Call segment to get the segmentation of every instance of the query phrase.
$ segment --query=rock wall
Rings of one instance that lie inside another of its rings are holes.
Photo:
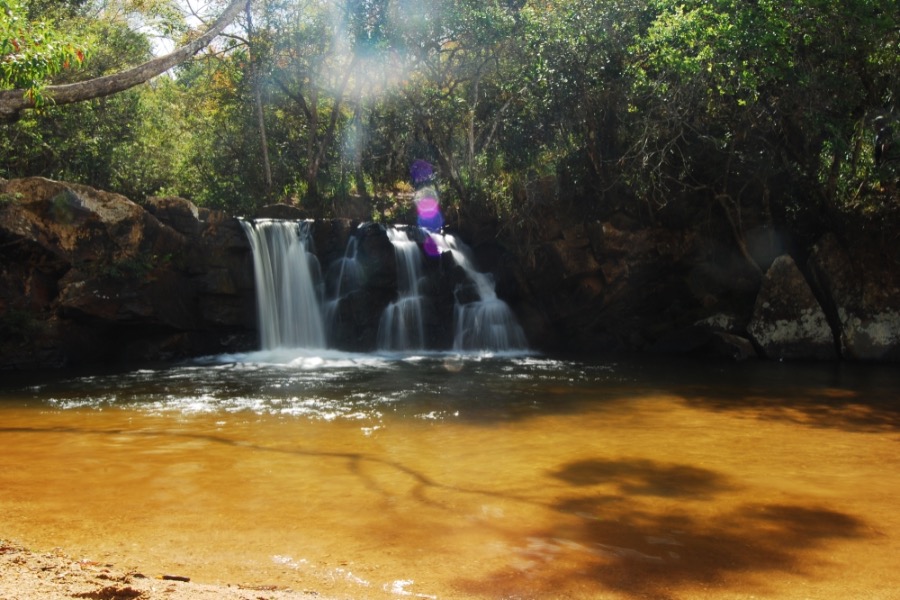
[[[823,236],[813,248],[796,250],[800,263],[784,251],[793,244],[771,230],[760,229],[753,233],[753,258],[740,252],[736,245],[721,242],[696,225],[678,228],[642,227],[616,214],[605,220],[579,222],[547,214],[542,220],[542,232],[526,252],[506,262],[515,273],[498,274],[498,280],[512,282],[515,289],[507,292],[532,341],[543,350],[576,354],[604,352],[690,353],[741,360],[756,357],[777,360],[853,360],[894,362],[900,359],[900,250],[886,239],[860,235],[842,238],[831,232]]]
[[[0,367],[24,368],[169,359],[246,348],[253,343],[253,285],[249,249],[237,222],[220,213],[202,210],[181,199],[152,198],[146,209],[119,195],[40,178],[29,178],[0,183]]]
[[[565,220],[548,213],[527,247],[501,243],[495,235],[461,231],[461,237],[472,243],[479,269],[493,273],[499,297],[512,306],[533,348],[550,353],[589,354],[612,352],[690,353],[735,358],[900,361],[900,253],[887,242],[863,237],[848,240],[830,232],[805,253],[784,254],[784,243],[764,261],[753,260],[695,226],[647,228],[617,214],[601,220]],[[152,198],[142,207],[119,195],[40,178],[0,181],[0,369],[161,360],[257,348],[252,258],[245,235],[236,219],[177,198]],[[393,300],[397,275],[392,248],[381,227],[340,219],[316,223],[314,232],[317,254],[323,268],[343,256],[350,234],[358,237],[366,284],[340,303],[336,345],[345,350],[372,351],[382,309]],[[440,257],[424,265],[435,297],[450,298],[463,278],[451,259]],[[428,346],[447,348],[453,305],[447,302],[429,307]],[[285,206],[275,206],[257,216],[300,217]]]

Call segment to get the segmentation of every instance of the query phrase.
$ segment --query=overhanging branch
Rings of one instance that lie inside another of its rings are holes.
[[[127,70],[105,76],[71,84],[49,86],[43,91],[53,104],[59,105],[85,101],[118,93],[141,84],[183,62],[205,47],[231,23],[250,0],[232,0],[217,20],[198,38],[166,55],[159,57]],[[35,108],[34,99],[27,95],[25,90],[0,90],[0,120],[14,120],[23,109]]]

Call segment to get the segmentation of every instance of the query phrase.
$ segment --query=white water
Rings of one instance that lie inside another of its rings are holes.
[[[324,348],[326,344],[321,306],[317,291],[316,280],[319,274],[318,261],[307,249],[309,238],[309,223],[263,219],[254,222],[240,221],[248,237],[253,254],[261,348],[267,350],[282,348]]]
[[[358,246],[358,241],[356,237],[350,236],[344,256],[333,263],[329,266],[326,277],[326,284],[327,300],[325,304],[325,314],[327,329],[333,339],[340,323],[340,304],[347,296],[360,288],[363,274],[361,266],[357,258]]]
[[[341,302],[361,287],[364,276],[357,254],[358,240],[350,237],[344,256],[329,267],[326,279],[328,302],[323,304],[319,290],[321,278],[318,260],[311,250],[310,223],[261,219],[254,221],[240,221],[253,251],[261,351],[282,349],[323,350],[328,347],[326,331],[336,332],[340,326]],[[450,252],[471,283],[455,291],[453,352],[517,353],[528,350],[526,336],[508,305],[497,297],[492,276],[476,270],[467,247],[451,235],[428,234],[441,252]],[[397,299],[386,307],[381,316],[376,343],[377,350],[384,352],[419,352],[427,350],[424,317],[427,300],[420,288],[423,275],[423,251],[404,229],[389,228],[386,233],[393,246],[397,265]]]
[[[405,231],[390,227],[387,231],[389,239],[393,245],[397,262],[398,299],[387,306],[381,317],[378,334],[378,349],[384,351],[402,351],[421,350],[425,349],[424,328],[422,312],[423,299],[419,283],[422,276],[422,254],[416,242],[410,239]]]
[[[450,251],[455,261],[464,271],[474,287],[479,300],[472,302],[461,302],[458,293],[454,313],[455,329],[453,350],[460,351],[483,350],[505,352],[510,351],[527,350],[527,341],[523,330],[508,305],[497,297],[493,280],[489,275],[478,271],[473,265],[468,248],[450,234],[431,234],[440,251]]]

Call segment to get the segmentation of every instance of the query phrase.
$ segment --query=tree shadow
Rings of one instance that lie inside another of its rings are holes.
[[[605,591],[636,598],[675,598],[693,589],[726,588],[730,585],[740,585],[743,591],[754,585],[760,594],[766,591],[758,576],[776,573],[801,575],[818,560],[813,551],[835,540],[865,537],[863,523],[854,517],[819,506],[747,504],[723,514],[707,518],[682,512],[661,514],[625,508],[619,503],[619,509],[604,519],[587,520],[577,529],[567,528],[563,535],[553,528],[530,532],[527,545],[511,550],[518,559],[518,577],[510,577],[510,572],[498,572],[480,580],[462,579],[456,584],[468,594],[504,597],[522,593],[522,579],[527,578],[531,594],[537,597],[550,597],[564,590],[591,589],[598,595]],[[571,506],[570,501],[562,501],[558,508],[568,510]],[[601,502],[609,513],[609,500],[601,497]]]
[[[791,389],[769,390],[762,388],[748,389],[738,396],[712,395],[703,390],[685,391],[682,396],[687,406],[719,412],[742,413],[758,420],[784,422],[807,427],[831,429],[861,433],[891,432],[900,430],[900,403],[896,398],[896,394],[868,394],[864,397],[859,393],[838,388],[796,387]]]
[[[697,372],[697,364],[674,361],[672,367],[676,372],[662,378],[667,391],[682,398],[686,406],[719,412],[743,413],[759,420],[787,422],[808,427],[836,429],[852,432],[890,432],[900,430],[900,405],[896,391],[900,381],[895,367],[887,365],[840,363],[797,363],[785,364],[760,361],[747,364],[709,365],[701,381],[688,379]]]
[[[863,520],[815,503],[708,502],[720,493],[737,491],[741,488],[714,471],[672,463],[663,464],[641,459],[610,460],[594,459],[564,464],[549,474],[574,486],[573,493],[556,499],[550,507],[560,517],[544,527],[522,532],[510,546],[508,567],[480,578],[461,578],[454,584],[467,595],[485,597],[519,597],[528,585],[528,597],[601,597],[604,592],[620,597],[666,599],[680,597],[693,590],[727,589],[737,585],[766,594],[765,576],[775,573],[812,577],[811,569],[825,560],[819,550],[838,540],[861,539],[871,535]],[[588,489],[592,486],[602,486],[603,492]]]
[[[274,448],[216,435],[163,431],[53,427],[44,428],[6,427],[0,433],[59,433],[79,435],[127,435],[189,438],[256,451],[337,460],[377,492],[389,495],[362,467],[367,464],[391,468],[413,479],[411,496],[424,505],[451,512],[452,508],[430,495],[430,490],[530,504],[550,511],[551,522],[540,527],[497,527],[497,533],[510,539],[508,567],[478,578],[461,577],[451,584],[468,597],[515,598],[526,592],[530,598],[595,597],[606,590],[628,598],[672,599],[698,588],[755,587],[767,592],[759,577],[774,573],[802,576],[825,560],[819,551],[835,541],[870,537],[869,528],[857,517],[816,504],[755,502],[734,504],[734,495],[718,504],[717,497],[744,489],[721,473],[691,465],[632,458],[617,460],[598,458],[565,463],[547,472],[548,477],[568,484],[561,495],[549,501],[480,487],[451,485],[397,461],[355,452],[324,452],[300,448]]]
[[[648,459],[594,459],[571,462],[550,473],[554,477],[572,485],[587,486],[602,484],[614,485],[621,494],[702,499],[711,497],[717,493],[735,489],[734,484],[730,483],[725,476],[710,470],[688,465],[674,463],[662,464]]]

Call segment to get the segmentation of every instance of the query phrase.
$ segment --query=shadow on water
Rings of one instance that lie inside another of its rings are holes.
[[[0,433],[96,435],[129,435],[186,438],[253,451],[292,455],[337,461],[366,487],[389,498],[397,490],[387,490],[367,474],[367,466],[388,467],[413,480],[409,501],[453,514],[452,502],[444,503],[442,494],[453,493],[525,504],[549,511],[553,518],[530,530],[527,524],[516,524],[514,537],[506,525],[484,523],[512,541],[507,566],[481,577],[460,577],[450,584],[466,597],[521,598],[556,598],[561,590],[605,590],[626,598],[675,599],[695,589],[712,588],[766,591],[765,575],[813,576],[807,570],[827,560],[819,551],[839,540],[863,539],[876,534],[861,519],[816,503],[717,502],[730,494],[733,502],[745,489],[725,474],[693,465],[637,458],[573,460],[545,470],[543,483],[562,482],[557,495],[514,494],[483,487],[454,485],[397,461],[357,452],[325,452],[301,448],[273,448],[217,435],[165,431],[112,429],[0,427]]]
[[[512,549],[512,567],[481,578],[462,578],[455,584],[467,594],[509,598],[552,597],[560,590],[587,589],[617,593],[617,597],[663,600],[681,598],[692,591],[711,590],[767,593],[767,578],[776,575],[813,578],[810,568],[828,561],[817,552],[840,540],[868,538],[876,534],[862,519],[816,504],[741,502],[717,509],[707,500],[742,489],[723,475],[694,466],[633,459],[614,460],[598,459],[564,463],[549,474],[584,491],[562,496],[549,506],[558,516],[556,523],[526,532],[528,544]],[[520,595],[523,578],[532,586],[527,596]],[[671,499],[660,507],[658,497]]]
[[[810,427],[837,429],[850,432],[888,432],[900,429],[900,371],[891,365],[836,363],[816,364],[812,363],[790,364],[760,362],[742,365],[732,365],[709,372],[703,381],[676,381],[668,389],[683,399],[685,404],[698,409],[741,414],[763,421],[778,421]]]
[[[122,405],[143,405],[180,410],[177,399],[185,396],[194,408],[203,405],[210,410],[283,409],[292,403],[324,400],[331,409],[356,414],[388,409],[399,417],[420,414],[453,415],[454,420],[486,426],[552,414],[565,414],[653,396],[669,396],[700,410],[732,413],[742,417],[861,432],[900,430],[900,372],[892,366],[839,363],[777,363],[758,361],[738,363],[677,358],[579,362],[537,358],[468,360],[445,356],[408,360],[365,358],[310,367],[307,363],[292,367],[235,363],[212,365],[179,365],[133,372],[72,377],[42,377],[37,385],[9,379],[0,390],[0,401],[52,402],[59,408]]]
[[[588,589],[615,591],[626,597],[662,599],[680,597],[687,592],[706,588],[766,592],[763,576],[777,574],[803,576],[812,551],[825,547],[834,540],[866,537],[864,523],[852,516],[816,505],[745,504],[727,512],[707,516],[677,511],[666,512],[644,511],[621,498],[599,497],[561,500],[558,509],[566,512],[576,505],[583,511],[591,510],[597,515],[576,526],[540,529],[530,532],[527,545],[515,550],[525,562],[519,564],[520,573],[541,588],[531,590],[536,597],[548,597],[560,589]],[[463,590],[474,595],[489,591],[499,597],[514,597],[521,592],[521,581],[505,570],[481,579],[463,579],[456,584]]]
[[[460,576],[451,584],[466,597],[515,598],[592,597],[583,590],[605,590],[622,598],[675,599],[705,588],[766,594],[773,577],[813,579],[841,540],[868,540],[878,535],[860,516],[839,511],[812,497],[786,497],[764,487],[747,488],[729,474],[687,462],[587,455],[548,467],[533,485],[553,491],[499,490],[492,483],[466,479],[465,483],[412,467],[402,460],[359,452],[330,452],[301,447],[270,447],[230,437],[159,430],[6,427],[2,433],[151,436],[185,438],[257,452],[276,453],[331,461],[392,506],[396,489],[388,489],[377,470],[397,472],[413,484],[408,489],[409,503],[423,508],[422,535],[439,536],[441,522],[428,522],[424,515],[433,510],[452,522],[456,496],[521,504],[550,515],[538,523],[483,523],[508,544],[509,563],[485,575]],[[661,397],[691,408],[750,420],[858,433],[892,433],[900,430],[900,374],[893,366],[830,364],[727,363],[674,360],[568,363],[553,360],[499,361],[461,361],[431,358],[332,368],[252,368],[237,363],[208,369],[190,366],[8,386],[0,395],[0,401],[61,409],[145,405],[152,410],[270,411],[311,406],[308,418],[316,418],[317,410],[351,418],[411,418],[434,413],[446,420],[486,428],[558,414],[579,414],[586,409],[619,411],[623,404]]]
[[[0,403],[31,398],[28,402],[52,402],[59,408],[132,404],[180,410],[174,399],[185,396],[195,407],[204,404],[211,410],[267,409],[273,406],[280,410],[292,403],[324,400],[331,409],[356,414],[377,412],[387,407],[400,417],[428,413],[451,415],[458,421],[487,426],[552,414],[571,414],[590,406],[630,401],[647,396],[670,396],[696,409],[735,414],[739,417],[858,432],[897,431],[900,427],[900,372],[894,366],[842,363],[774,363],[766,360],[738,363],[677,358],[648,358],[574,362],[536,357],[521,359],[470,359],[447,356],[431,356],[408,359],[361,355],[317,365],[312,358],[295,366],[244,363],[176,365],[133,372],[81,376],[43,375],[36,386],[21,378],[7,378],[0,390]]]
[[[690,465],[674,464],[663,464],[645,459],[623,459],[617,460],[593,459],[578,461],[564,465],[559,469],[551,473],[552,476],[574,486],[589,486],[605,484],[615,485],[621,494],[669,497],[709,498],[718,492],[734,490],[735,486],[724,477],[713,471]]]

